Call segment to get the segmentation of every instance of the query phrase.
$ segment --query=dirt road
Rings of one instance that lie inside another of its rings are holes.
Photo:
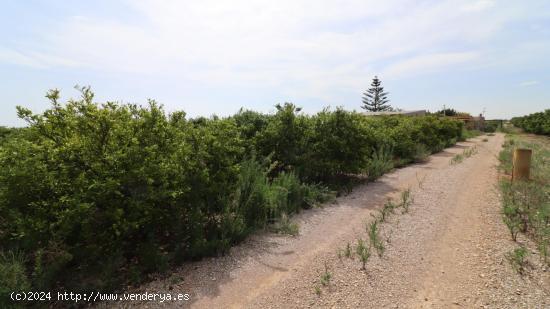
[[[300,235],[296,237],[258,234],[232,249],[228,256],[187,264],[169,278],[150,283],[140,290],[147,291],[184,292],[191,294],[191,299],[186,305],[196,308],[300,308],[304,307],[355,308],[481,308],[550,308],[550,278],[547,270],[540,275],[521,277],[513,271],[503,255],[515,246],[502,222],[497,188],[498,174],[496,169],[498,152],[504,135],[498,134],[485,143],[479,138],[464,142],[430,157],[429,161],[393,171],[376,182],[357,187],[350,195],[340,198],[332,205],[304,212],[293,219],[300,224]],[[414,201],[408,213],[397,212],[381,227],[386,249],[381,258],[374,254],[368,262],[366,271],[361,270],[360,261],[337,255],[349,243],[354,246],[358,238],[367,239],[365,225],[388,198],[395,198],[405,188],[411,188]],[[458,164],[450,165],[452,156],[474,145],[478,153]],[[325,272],[325,264],[331,275],[330,283],[325,287],[319,283],[321,275]],[[157,307],[149,303],[145,307]],[[165,303],[161,306],[176,306]]]

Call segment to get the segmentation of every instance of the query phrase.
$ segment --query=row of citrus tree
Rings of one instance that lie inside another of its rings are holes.
[[[113,290],[125,283],[140,282],[145,274],[163,270],[182,261],[221,253],[256,229],[268,226],[281,218],[330,199],[331,193],[326,186],[338,184],[351,175],[368,175],[372,180],[394,166],[421,160],[431,153],[453,144],[462,137],[462,123],[434,117],[392,117],[368,118],[356,112],[326,109],[314,115],[305,115],[293,104],[277,105],[273,115],[244,110],[234,116],[188,119],[183,112],[166,113],[153,101],[146,107],[115,103],[95,104],[90,88],[82,88],[82,99],[60,104],[58,91],[48,92],[52,107],[40,115],[20,107],[17,114],[29,123],[28,128],[6,136],[0,143],[0,248],[3,253],[0,260],[1,284],[5,290],[17,288],[50,289],[56,288]]]
[[[542,135],[550,135],[550,109],[548,109],[543,112],[539,112],[531,114],[521,117],[515,117],[511,119],[512,124],[517,127],[521,128],[527,132]]]

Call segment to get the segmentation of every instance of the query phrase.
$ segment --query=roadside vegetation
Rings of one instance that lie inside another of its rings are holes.
[[[512,124],[517,127],[523,129],[525,132],[530,133],[550,136],[550,108],[542,112],[535,113],[521,117],[515,117],[511,119]]]
[[[483,130],[487,135],[492,134],[495,132],[499,131],[502,127],[504,123],[504,120],[486,120],[484,124],[484,130]]]
[[[324,267],[324,271],[321,275],[319,281],[319,285],[315,285],[314,290],[315,294],[319,297],[322,293],[322,287],[329,287],[332,278],[332,274],[329,269],[327,265],[327,263],[325,263]]]
[[[537,137],[520,134],[513,134],[507,136],[503,149],[499,155],[500,167],[504,174],[511,175],[512,169],[512,153],[515,148],[525,148],[532,149],[531,174],[530,181],[512,181],[507,176],[499,182],[502,195],[502,210],[504,222],[509,229],[511,238],[516,242],[520,233],[532,239],[536,243],[541,259],[550,266],[550,140],[546,137]],[[523,273],[525,268],[524,262],[526,253],[521,247],[508,255],[508,259],[519,273]]]
[[[524,275],[528,264],[526,257],[527,257],[528,252],[526,248],[519,246],[521,247],[517,248],[506,254],[506,258],[509,262],[512,267],[518,274],[523,275]]]
[[[452,165],[458,164],[463,162],[464,160],[465,159],[470,157],[476,154],[477,152],[477,147],[475,146],[471,146],[473,147],[469,147],[463,150],[463,152],[459,154],[456,154],[451,158],[450,163]]]
[[[390,236],[382,237],[382,224],[388,221],[391,214],[395,214],[397,209],[401,209],[400,215],[408,212],[413,202],[412,194],[410,188],[407,188],[400,193],[400,198],[398,202],[394,202],[392,199],[388,199],[384,205],[379,211],[377,215],[373,215],[373,220],[366,221],[365,228],[367,236],[367,240],[360,238],[357,239],[357,243],[353,251],[352,246],[348,241],[344,249],[339,249],[337,253],[340,261],[344,257],[351,259],[357,258],[359,261],[361,266],[360,270],[367,271],[367,264],[372,255],[373,251],[376,251],[378,258],[382,258],[386,248],[385,243],[390,243]]]
[[[265,114],[242,110],[232,117],[187,118],[184,112],[167,113],[153,100],[146,107],[110,102],[99,104],[94,102],[94,93],[88,88],[80,88],[83,97],[61,104],[57,89],[47,93],[52,106],[40,115],[18,106],[18,116],[28,122],[28,128],[0,130],[0,278],[9,278],[10,289],[51,290],[70,286],[73,291],[112,291],[128,284],[138,284],[154,272],[161,272],[186,260],[221,254],[255,230],[274,227],[278,232],[298,235],[298,226],[290,221],[292,215],[330,200],[352,178],[365,174],[372,181],[392,168],[420,160],[464,138],[462,124],[453,120],[435,117],[368,117],[341,109],[326,109],[314,115],[306,115],[292,103],[277,105],[275,114]]]
[[[462,141],[472,138],[478,137],[479,136],[483,134],[484,133],[478,130],[468,130],[464,128],[463,130],[462,137]]]

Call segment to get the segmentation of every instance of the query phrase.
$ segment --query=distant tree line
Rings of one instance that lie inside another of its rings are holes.
[[[521,117],[515,117],[511,119],[512,124],[517,127],[522,128],[525,132],[537,134],[542,135],[550,135],[550,108],[544,111],[531,114]]]
[[[436,112],[436,114],[446,116],[457,116],[459,113],[454,109],[450,108],[446,108],[441,110],[440,110]]]

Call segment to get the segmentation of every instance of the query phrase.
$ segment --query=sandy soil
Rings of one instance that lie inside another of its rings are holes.
[[[529,259],[531,268],[524,277],[513,272],[504,254],[515,247],[501,218],[498,191],[497,155],[504,136],[497,134],[484,143],[480,138],[465,142],[430,157],[429,161],[393,171],[374,183],[357,187],[352,193],[325,207],[306,211],[293,218],[300,226],[300,235],[296,237],[259,233],[232,249],[229,255],[186,264],[167,278],[152,282],[135,291],[189,293],[191,300],[184,303],[116,303],[117,307],[144,307],[243,308],[457,308],[550,308],[550,271],[540,263],[534,245],[524,238],[519,240],[532,251]],[[381,227],[386,249],[381,258],[373,254],[364,272],[357,258],[338,257],[338,253],[348,242],[354,245],[358,238],[368,239],[365,225],[388,198],[398,198],[400,190],[411,188],[414,201],[408,213],[397,212]],[[477,153],[460,164],[450,165],[452,155],[475,145]],[[326,264],[332,277],[327,287],[320,284],[320,277],[325,271]],[[320,295],[314,290],[320,288]]]

